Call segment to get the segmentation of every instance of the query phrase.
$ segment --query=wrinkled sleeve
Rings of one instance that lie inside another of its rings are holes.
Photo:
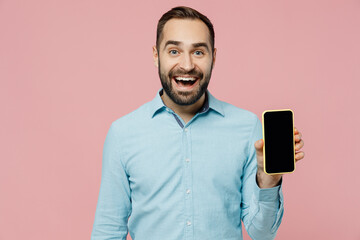
[[[257,166],[256,151],[254,145],[256,141],[262,138],[262,129],[260,120],[256,117],[256,121],[248,148],[248,158],[244,170],[242,192],[242,199],[241,204],[242,212],[241,217],[248,235],[254,240],[261,240],[274,239],[277,231],[282,219],[284,207],[283,202],[282,185],[266,189],[260,189],[256,182],[256,176]]]
[[[121,147],[119,144],[118,133],[113,123],[108,131],[103,148],[102,171],[101,183],[100,188],[92,232],[91,236],[91,240],[125,240],[128,232],[127,224],[131,211],[131,206],[129,180],[123,165],[121,157]]]

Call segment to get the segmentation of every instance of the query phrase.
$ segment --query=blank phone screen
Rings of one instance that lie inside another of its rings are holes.
[[[293,115],[292,111],[286,110],[279,111],[270,111],[264,113],[263,122],[264,127],[265,157],[265,171],[270,174],[275,173],[283,173],[290,172],[294,171],[295,167],[294,160],[294,148]]]

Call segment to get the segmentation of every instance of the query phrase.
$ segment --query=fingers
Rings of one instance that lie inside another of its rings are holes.
[[[261,140],[256,141],[254,145],[256,150],[261,151],[262,151],[263,145],[263,139],[259,139]]]
[[[295,155],[295,160],[296,162],[304,158],[305,154],[304,152],[298,150],[300,150],[304,145],[304,141],[300,138],[302,138],[302,134],[300,133],[296,127],[294,127],[294,131],[295,137],[294,135],[295,141],[295,150],[299,152],[296,152]]]
[[[295,150],[298,151],[304,146],[304,141],[303,140],[299,140],[301,141],[295,144]]]
[[[294,138],[295,142],[300,142],[302,137],[302,135],[295,126],[294,128],[294,136],[295,134]]]
[[[302,134],[300,133],[296,134],[295,135],[295,142],[299,142],[301,139],[302,138]]]
[[[304,158],[304,154],[305,156],[304,152],[297,152],[295,155],[295,160],[296,162]]]

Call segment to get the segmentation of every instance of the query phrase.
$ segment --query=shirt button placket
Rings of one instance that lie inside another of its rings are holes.
[[[193,239],[193,223],[192,225],[193,219],[193,203],[191,191],[192,185],[192,178],[191,155],[191,144],[190,139],[191,141],[191,135],[190,137],[191,132],[189,127],[184,127],[183,130],[184,137],[185,143],[184,141],[185,163],[184,180],[185,186],[184,192],[185,204],[185,239]]]

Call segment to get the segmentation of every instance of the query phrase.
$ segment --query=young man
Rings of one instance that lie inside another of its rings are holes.
[[[263,168],[261,123],[255,114],[216,99],[207,89],[216,57],[213,26],[207,17],[193,9],[185,7],[177,7],[164,14],[158,24],[156,45],[153,49],[154,62],[158,69],[162,87],[152,101],[113,122],[110,128],[104,144],[102,176],[101,185],[91,240],[120,239],[125,240],[129,231],[133,240],[213,240],[217,239],[226,240],[242,239],[241,220],[252,239],[274,239],[283,215],[283,199],[281,187],[281,175],[266,176]],[[299,151],[303,145],[300,134],[296,129],[296,160],[304,158],[304,153]]]

